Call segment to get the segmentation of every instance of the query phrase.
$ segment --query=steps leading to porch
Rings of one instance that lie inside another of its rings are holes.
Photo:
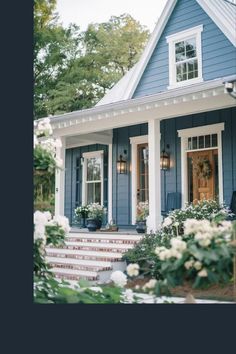
[[[111,273],[116,270],[124,271],[126,267],[126,263],[121,260],[124,253],[133,247],[138,242],[142,239],[142,235],[139,235],[130,233],[92,232],[76,232],[72,231],[65,239],[65,246],[61,247],[56,247],[50,246],[46,248],[46,259],[51,267],[51,270],[57,279],[63,279],[73,283],[82,279],[89,280],[91,283],[96,284],[109,282]]]

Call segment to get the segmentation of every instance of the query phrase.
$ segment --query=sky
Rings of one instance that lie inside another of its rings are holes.
[[[57,7],[56,11],[59,13],[60,19],[64,26],[68,26],[71,23],[75,23],[79,26],[81,30],[86,30],[89,23],[96,23],[107,22],[111,16],[118,16],[124,13],[130,14],[134,19],[139,21],[141,24],[146,26],[152,32],[159,17],[167,1],[168,0],[146,0],[142,1],[138,0],[57,0]]]

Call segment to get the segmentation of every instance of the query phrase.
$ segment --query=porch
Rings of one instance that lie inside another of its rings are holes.
[[[210,88],[196,92],[172,97],[166,93],[155,95],[156,101],[153,96],[145,97],[145,104],[141,104],[143,98],[130,100],[128,109],[127,101],[122,103],[123,108],[118,108],[121,103],[97,107],[77,113],[83,115],[82,119],[74,118],[75,112],[67,115],[65,123],[54,118],[53,122],[55,135],[61,138],[62,146],[58,153],[64,162],[64,170],[58,172],[56,178],[56,213],[65,214],[74,225],[73,213],[76,206],[93,201],[101,202],[107,209],[107,221],[114,220],[119,227],[128,230],[134,227],[136,220],[136,210],[138,201],[144,201],[148,199],[150,214],[148,221],[148,230],[157,230],[162,220],[162,214],[167,211],[167,194],[172,193],[179,193],[181,197],[181,206],[192,199],[196,199],[196,193],[200,193],[199,198],[216,199],[229,205],[232,193],[236,188],[236,155],[232,152],[236,151],[236,146],[233,137],[236,133],[236,123],[234,117],[236,113],[235,101],[226,94],[221,84],[217,89]],[[215,151],[210,159],[212,164],[213,182],[209,185],[199,186],[198,191],[192,189],[195,185],[194,180],[189,178],[190,174],[192,154],[201,152],[208,153]],[[87,180],[88,164],[93,160],[92,165],[100,170],[98,179]],[[161,153],[164,149],[169,155],[169,169],[159,169]],[[126,173],[119,173],[116,166],[121,154],[126,163]],[[148,148],[148,164],[144,162],[144,148]],[[93,115],[93,109],[96,115],[96,120]]]

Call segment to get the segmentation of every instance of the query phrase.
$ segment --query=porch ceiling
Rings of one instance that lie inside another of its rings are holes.
[[[88,145],[93,144],[103,144],[107,145],[112,143],[113,131],[111,130],[100,132],[87,134],[75,135],[68,136],[66,139],[66,148],[70,148],[75,147]]]

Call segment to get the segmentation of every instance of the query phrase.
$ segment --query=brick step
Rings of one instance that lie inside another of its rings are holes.
[[[51,257],[46,257],[46,261],[53,267],[61,268],[85,270],[98,272],[99,271],[103,271],[112,270],[112,267],[111,262],[96,261],[88,260],[81,260],[69,258]]]
[[[111,261],[115,262],[116,261],[120,261],[122,257],[122,253],[114,252],[110,252],[92,251],[68,249],[59,248],[47,247],[46,250],[47,256],[54,257],[72,258],[75,259],[93,260],[104,261]]]
[[[99,278],[97,272],[87,271],[82,270],[66,269],[54,267],[50,269],[53,274],[54,274],[56,278],[72,280],[76,280],[78,281],[82,279],[85,279],[91,281],[97,281]]]
[[[126,252],[130,249],[134,247],[133,246],[132,244],[127,244],[107,243],[87,242],[77,242],[65,241],[65,246],[63,246],[63,248],[72,249],[94,250],[95,251],[97,250],[102,251],[106,251],[106,250],[110,251],[117,252],[117,251],[122,253]]]
[[[124,244],[129,243],[133,244],[139,242],[143,236],[137,235],[128,235],[124,234],[124,235],[103,234],[96,233],[92,234],[76,233],[70,233],[66,238],[67,241],[75,241],[80,242],[78,241],[87,242],[99,242],[118,243],[122,243]]]

